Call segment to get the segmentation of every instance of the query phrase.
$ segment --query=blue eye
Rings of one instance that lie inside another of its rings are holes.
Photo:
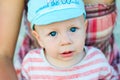
[[[73,27],[71,28],[70,29],[71,32],[76,32],[77,27],[76,29],[76,27]]]
[[[50,33],[50,36],[56,36],[57,32],[55,31],[54,31]]]

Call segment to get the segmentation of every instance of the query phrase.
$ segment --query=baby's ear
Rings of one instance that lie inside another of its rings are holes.
[[[85,20],[85,29],[87,29],[88,24],[88,20]]]
[[[34,29],[32,32],[32,34],[36,39],[40,46],[43,47],[43,45],[39,35]]]
[[[38,42],[39,36],[37,32],[33,30],[32,33],[32,34],[37,40]]]

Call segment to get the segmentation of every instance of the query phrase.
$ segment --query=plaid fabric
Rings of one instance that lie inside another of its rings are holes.
[[[85,5],[87,16],[87,18],[99,17],[110,13],[114,11],[115,9],[115,3],[113,3],[109,5],[103,4],[98,4],[94,5],[88,4],[90,5]]]
[[[87,6],[86,4],[87,17],[88,23],[86,44],[88,46],[94,46],[98,48],[103,51],[103,52],[107,58],[109,62],[114,68],[118,73],[120,78],[120,52],[117,47],[115,43],[114,38],[113,32],[115,20],[116,18],[116,14],[114,5],[96,4],[98,5],[89,5]],[[110,7],[111,6],[113,7]]]
[[[36,48],[33,40],[27,35],[24,37],[24,39],[21,46],[18,54],[19,54],[21,60],[20,61],[21,63],[24,57],[28,52],[29,51],[32,49]]]

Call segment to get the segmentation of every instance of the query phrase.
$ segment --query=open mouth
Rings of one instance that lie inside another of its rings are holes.
[[[62,56],[65,57],[71,57],[73,55],[73,51],[69,51],[61,53]]]

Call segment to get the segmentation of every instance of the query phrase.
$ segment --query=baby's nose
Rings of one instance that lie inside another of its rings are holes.
[[[72,40],[69,34],[64,34],[63,36],[62,34],[61,40],[61,44],[62,46],[71,44],[72,42]]]

